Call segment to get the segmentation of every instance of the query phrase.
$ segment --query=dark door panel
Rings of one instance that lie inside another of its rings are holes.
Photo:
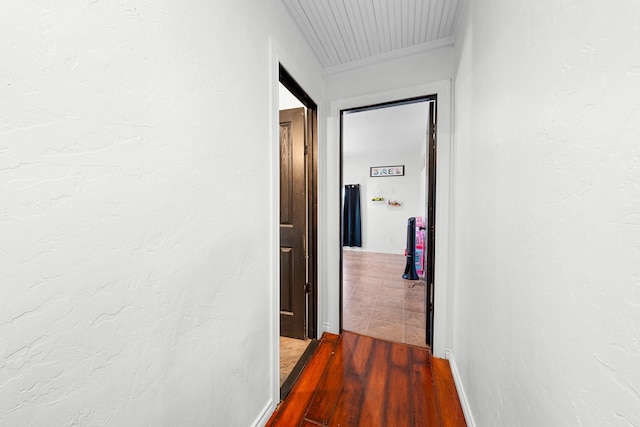
[[[298,108],[280,111],[280,263],[280,305],[281,335],[301,339],[305,337],[306,295],[305,289],[306,277],[306,264],[305,247],[307,204],[305,173],[305,108]]]

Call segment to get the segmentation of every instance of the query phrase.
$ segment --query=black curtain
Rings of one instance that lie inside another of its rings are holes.
[[[361,247],[361,220],[360,197],[360,188],[359,184],[353,184],[349,185],[345,185],[343,209],[343,246],[357,247]]]

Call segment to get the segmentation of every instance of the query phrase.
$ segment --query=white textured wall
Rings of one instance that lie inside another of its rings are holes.
[[[407,227],[408,218],[414,216],[424,216],[424,205],[419,204],[419,190],[424,179],[420,169],[421,163],[420,152],[399,152],[392,150],[372,153],[364,152],[343,156],[343,179],[345,184],[357,183],[361,185],[362,251],[396,254],[403,255],[406,247]],[[392,177],[370,177],[370,167],[382,165],[405,165],[405,175]],[[391,199],[401,202],[402,206],[391,206],[387,204]],[[372,202],[373,197],[384,197],[384,201]]]
[[[451,46],[447,46],[411,55],[379,62],[353,69],[329,74],[325,78],[325,93],[327,102],[375,93],[383,92],[451,78],[452,68],[453,50]]]
[[[527,2],[474,0],[456,45],[455,112],[455,293],[453,299],[453,357],[477,426],[635,426],[640,425],[640,95],[640,3],[634,0],[611,2],[570,0]]]
[[[273,198],[270,134],[272,113],[269,34],[306,75],[306,81],[320,82],[319,73],[273,2],[245,1],[136,2],[132,1],[12,1],[0,4],[0,302],[0,426],[168,426],[251,425],[263,416],[273,396],[273,322],[278,314],[271,305],[273,243],[271,234]]]

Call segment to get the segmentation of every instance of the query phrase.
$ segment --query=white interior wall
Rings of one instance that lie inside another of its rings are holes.
[[[272,300],[276,286],[275,252],[277,138],[266,138],[270,128],[277,136],[277,57],[312,96],[321,97],[322,83],[318,65],[273,2],[256,1],[190,2],[188,7],[176,2],[42,2],[4,1],[0,6],[1,35],[0,146],[0,425],[178,426],[219,425],[247,426],[261,423],[277,404],[276,313]]]
[[[421,184],[420,164],[419,151],[411,152],[398,152],[394,150],[364,152],[343,156],[343,180],[345,184],[360,184],[361,200],[362,234],[362,251],[395,254],[403,255],[406,246],[407,228],[407,221],[409,217],[423,215],[424,206],[419,205],[419,191]],[[370,167],[384,165],[405,165],[405,176],[381,177],[370,177]],[[400,201],[402,206],[392,206],[387,203],[392,200]],[[375,197],[384,197],[384,201],[371,201]]]
[[[640,425],[640,177],[640,3],[631,0],[609,3],[590,1],[554,1],[524,2],[480,0],[466,3],[470,8],[456,43],[455,112],[455,185],[453,331],[452,356],[476,426]]]
[[[382,93],[400,88],[410,87],[451,78],[452,74],[452,68],[453,50],[451,46],[446,46],[435,49],[387,60],[340,72],[325,74],[325,88],[326,100],[329,104],[333,100],[346,99],[376,93]]]

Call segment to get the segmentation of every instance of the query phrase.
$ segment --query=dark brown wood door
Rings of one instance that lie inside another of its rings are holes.
[[[303,108],[280,110],[280,274],[280,335],[301,339],[305,337],[306,299],[305,285],[306,281],[306,257],[305,253],[307,201],[305,179],[305,112]]]

